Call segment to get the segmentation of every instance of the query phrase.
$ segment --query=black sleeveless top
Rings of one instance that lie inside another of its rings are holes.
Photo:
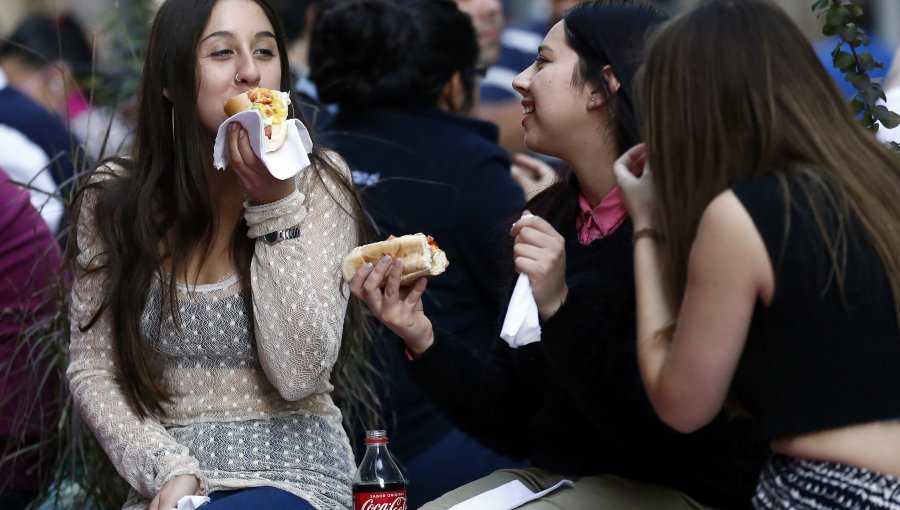
[[[775,291],[769,307],[757,303],[744,351],[735,378],[735,391],[740,400],[761,422],[767,438],[778,438],[862,423],[900,418],[900,338],[894,300],[885,268],[860,222],[854,216],[847,224],[848,236],[843,295],[839,289],[833,274],[827,246],[821,237],[810,208],[811,200],[818,204],[828,203],[822,193],[809,199],[798,185],[800,177],[792,176],[785,180],[791,200],[787,203],[783,186],[777,176],[770,175],[734,186],[733,190],[751,216],[766,246],[775,273]],[[834,233],[838,218],[833,208],[821,207],[822,219],[830,232]]]

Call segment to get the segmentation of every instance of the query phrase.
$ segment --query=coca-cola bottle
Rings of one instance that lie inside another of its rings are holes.
[[[394,461],[387,447],[388,439],[384,430],[368,430],[366,434],[365,442],[366,450],[353,481],[352,487],[355,510],[406,510],[407,493],[405,480],[399,468]]]

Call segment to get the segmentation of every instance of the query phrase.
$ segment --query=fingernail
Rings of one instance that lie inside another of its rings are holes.
[[[372,263],[368,262],[366,262],[361,268],[362,271],[364,272],[368,272],[372,270],[374,266],[373,265]]]
[[[239,138],[243,138],[245,134],[244,130],[240,130],[239,134]]]
[[[390,263],[391,259],[392,258],[388,255],[384,255],[380,261],[381,264],[384,265]]]
[[[394,267],[400,268],[402,264],[401,260],[399,259],[395,261],[393,265],[394,265]]]

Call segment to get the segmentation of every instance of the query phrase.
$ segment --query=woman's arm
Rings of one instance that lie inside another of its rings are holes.
[[[104,265],[105,250],[98,236],[94,212],[98,193],[91,190],[85,193],[77,228],[77,268],[71,296],[70,319],[71,323],[70,360],[67,375],[75,406],[122,477],[135,489],[148,499],[158,494],[164,483],[182,474],[192,474],[198,478],[205,492],[205,482],[198,463],[186,447],[177,443],[155,418],[140,419],[128,404],[116,375],[119,371],[115,365],[116,358],[112,344],[113,327],[108,309],[90,329],[83,333],[78,326],[86,324],[98,309],[106,293],[108,275],[105,270],[87,271]]]
[[[638,340],[638,353],[644,385],[657,413],[670,426],[682,432],[691,432],[710,422],[721,409],[742,353],[754,309],[758,300],[769,302],[774,286],[774,275],[764,243],[747,211],[731,191],[726,191],[711,202],[702,216],[689,258],[685,294],[677,316],[666,301],[660,275],[660,263],[656,240],[652,236],[638,239],[635,246]],[[670,340],[659,333],[675,320],[676,327]]]
[[[298,178],[298,191],[274,203],[257,206],[247,205],[245,215],[249,228],[249,235],[257,239],[251,269],[251,281],[255,319],[257,348],[261,364],[268,378],[286,400],[298,400],[316,392],[328,391],[331,371],[339,351],[348,296],[344,290],[340,269],[341,258],[357,243],[356,220],[350,213],[350,198],[338,183],[323,175],[321,182],[308,167]],[[274,243],[265,242],[263,235],[295,226],[299,226],[299,237]],[[329,158],[349,180],[349,169],[339,156],[330,152]]]
[[[510,427],[511,423],[525,424],[534,406],[528,399],[531,394],[522,384],[517,384],[511,370],[496,356],[489,359],[475,355],[470,348],[458,339],[450,337],[436,338],[431,322],[424,313],[421,298],[427,284],[427,278],[420,278],[410,289],[401,289],[399,284],[403,261],[393,261],[386,257],[376,265],[366,264],[359,269],[350,284],[351,292],[365,302],[374,316],[403,340],[410,355],[416,358],[410,362],[410,371],[419,386],[455,425],[491,448],[511,456],[521,458],[528,455],[527,443],[524,439],[527,427]],[[386,274],[389,279],[382,290],[379,285]]]

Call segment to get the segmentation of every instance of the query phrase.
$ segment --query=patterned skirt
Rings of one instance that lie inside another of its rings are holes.
[[[881,509],[900,510],[900,478],[878,473],[864,469],[831,462],[801,459],[775,454],[761,473],[753,501],[754,508],[761,510],[775,509],[782,510],[856,510]]]

